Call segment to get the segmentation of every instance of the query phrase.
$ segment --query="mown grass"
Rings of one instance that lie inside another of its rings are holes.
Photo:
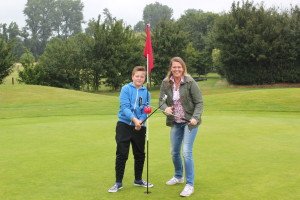
[[[107,189],[114,183],[114,169],[115,149],[114,134],[118,108],[118,93],[108,95],[88,93],[41,86],[17,85],[0,85],[0,199],[22,199],[39,200],[66,199],[79,200],[102,199],[170,199],[179,198],[179,192],[183,189],[182,185],[171,187],[165,185],[165,181],[173,175],[173,169],[169,153],[169,128],[164,125],[164,116],[160,113],[156,113],[149,122],[149,139],[150,179],[155,185],[150,194],[144,194],[145,188],[137,188],[132,185],[133,177],[133,159],[131,153],[127,163],[124,180],[124,189],[115,194],[108,194]],[[300,88],[270,88],[232,87],[217,77],[200,82],[205,102],[205,110],[203,116],[203,122],[195,143],[194,154],[196,175],[195,186],[195,193],[189,198],[194,199],[250,199],[287,199],[300,199],[300,174],[299,176],[300,156]],[[153,105],[157,104],[158,90],[152,90]]]

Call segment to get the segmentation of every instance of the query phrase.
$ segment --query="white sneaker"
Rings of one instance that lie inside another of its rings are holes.
[[[107,191],[110,193],[114,193],[123,188],[121,183],[116,183]]]
[[[184,181],[184,177],[183,177],[179,179],[175,177],[173,177],[168,181],[165,183],[168,185],[174,185],[179,183],[183,183]]]
[[[194,193],[194,187],[188,184],[187,183],[183,190],[180,194],[180,196],[184,197],[188,197],[189,196],[193,193]]]

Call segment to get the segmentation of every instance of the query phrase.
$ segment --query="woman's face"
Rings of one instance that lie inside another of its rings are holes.
[[[179,62],[174,62],[176,61],[172,62],[171,69],[172,74],[174,78],[181,78],[183,75],[184,70],[182,66]]]

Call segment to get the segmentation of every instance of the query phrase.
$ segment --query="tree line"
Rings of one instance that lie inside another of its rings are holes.
[[[12,64],[17,61],[22,63],[24,69],[19,72],[20,82],[76,89],[97,91],[101,86],[106,85],[117,91],[125,82],[130,81],[132,67],[138,65],[145,65],[146,61],[142,54],[145,40],[144,28],[147,23],[151,24],[153,48],[154,50],[155,66],[151,74],[151,79],[154,85],[158,85],[164,77],[168,69],[169,59],[174,56],[182,56],[187,63],[189,72],[194,75],[204,75],[210,72],[217,72],[230,83],[235,84],[300,83],[299,43],[300,39],[300,14],[298,5],[292,7],[288,10],[279,10],[275,8],[265,8],[263,4],[255,5],[250,1],[233,2],[229,12],[217,14],[200,10],[188,9],[177,21],[172,18],[173,10],[167,6],[157,3],[146,5],[143,11],[143,19],[133,27],[126,25],[122,19],[117,19],[111,15],[108,9],[104,9],[102,14],[95,19],[89,20],[86,29],[82,31],[83,16],[82,11],[84,4],[79,0],[42,0],[38,1],[28,0],[24,10],[26,18],[26,26],[20,31],[16,23],[12,22],[8,27],[4,24],[0,24],[0,81],[9,74]]]

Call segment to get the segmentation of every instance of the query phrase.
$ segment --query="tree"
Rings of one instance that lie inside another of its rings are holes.
[[[24,54],[23,53],[20,59],[20,63],[22,64],[23,68],[23,70],[19,72],[19,82],[22,82],[28,84],[38,84],[37,78],[38,78],[37,72],[34,68],[35,64],[35,59],[32,53],[27,50],[26,50]]]
[[[84,89],[88,88],[89,80],[89,67],[91,64],[90,55],[93,44],[93,38],[85,34],[78,34],[65,40],[58,38],[54,38],[48,43],[44,53],[42,54],[38,63],[34,64],[34,60],[30,52],[26,52],[21,58],[21,62],[25,69],[19,73],[20,81],[29,84],[35,84],[52,86],[57,87],[77,89]]]
[[[66,38],[77,33],[81,32],[81,23],[83,23],[83,17],[82,13],[83,5],[80,0],[28,0],[25,6],[24,13],[26,17],[26,27],[31,35],[30,40],[30,49],[36,57],[42,54],[47,43],[52,36],[56,35],[61,37]]]
[[[83,3],[79,0],[56,0],[55,3],[55,15],[53,21],[54,19],[54,29],[56,33],[59,37],[67,38],[71,36],[81,32],[82,30],[83,16],[82,12],[83,8]]]
[[[237,84],[265,84],[287,82],[300,82],[299,49],[299,21],[299,8],[297,12],[297,7],[289,13],[285,11],[280,13],[274,8],[266,10],[261,4],[257,9],[250,1],[243,1],[241,7],[239,3],[232,3],[231,12],[221,17],[216,24],[215,37],[216,46],[220,51],[221,59],[225,76],[230,83]],[[293,18],[294,15],[298,17]]]
[[[23,27],[21,31],[20,32],[20,37],[22,38],[24,47],[28,49],[28,50],[31,49],[32,49],[31,46],[31,41],[29,37],[30,34],[29,33],[26,27]],[[25,53],[24,51],[23,53]]]
[[[16,39],[20,34],[20,32],[17,24],[15,23],[17,22],[11,22],[9,25],[8,29],[7,30],[8,36],[8,40],[11,40],[9,41]]]
[[[184,51],[185,62],[188,67],[190,73],[192,74],[197,72],[197,68],[199,68],[199,66],[198,62],[200,58],[200,52],[194,48],[192,42],[189,42],[185,50]]]
[[[102,23],[99,17],[96,23],[95,21],[90,22],[90,26],[89,31],[94,33],[95,43],[93,50],[93,57],[92,59],[93,63],[91,67],[92,74],[93,80],[93,86],[94,90],[98,90],[100,83],[101,78],[105,77],[105,84],[111,87],[115,90],[119,89],[124,82],[130,80],[130,76],[132,68],[133,67],[142,61],[142,47],[139,39],[135,37],[134,33],[129,26],[124,26],[123,20],[118,20],[112,17],[108,10],[104,10],[104,19]]]
[[[20,75],[24,83],[26,80],[32,80],[31,84],[39,84],[57,87],[90,90],[91,87],[96,92],[102,83],[104,83],[115,90],[119,89],[123,83],[129,81],[131,76],[131,71],[134,66],[141,64],[143,59],[142,54],[142,49],[141,38],[136,36],[130,26],[125,26],[122,20],[118,20],[111,16],[107,8],[103,10],[104,18],[102,22],[99,16],[97,21],[91,20],[85,34],[79,34],[67,38],[57,37],[50,40],[47,45],[43,54],[40,56],[39,61],[36,65],[29,65],[28,70],[24,70]],[[29,58],[28,55],[23,57]]]
[[[146,24],[150,23],[152,28],[155,29],[155,28],[160,21],[169,20],[171,20],[173,14],[173,10],[166,5],[163,5],[157,2],[153,3],[155,4],[150,4],[146,5],[143,11],[143,16],[144,24]]]
[[[134,31],[137,32],[144,32],[145,30],[145,23],[143,21],[139,21],[134,27]]]
[[[16,60],[18,60],[24,51],[24,47],[23,42],[20,37],[21,33],[16,22],[11,22],[7,28],[7,24],[0,24],[0,38],[2,38],[10,47],[11,52],[13,56]]]
[[[214,23],[218,16],[219,15],[209,12],[204,12],[201,10],[189,9],[185,11],[185,13],[177,21],[183,30],[187,31],[192,42],[194,47],[199,51],[200,51],[204,50],[206,46],[206,42],[205,39],[210,31],[213,27]]]
[[[12,47],[12,53],[14,57],[18,60],[24,52],[24,46],[23,42],[20,37],[21,33],[17,24],[15,23],[17,22],[11,22],[7,30],[8,36],[8,42]]]
[[[213,69],[212,71],[216,72],[222,76],[223,78],[224,76],[225,75],[223,70],[222,67],[221,58],[220,54],[221,54],[219,49],[213,49],[212,54],[212,63]]]
[[[104,66],[109,53],[107,47],[107,42],[108,44],[107,38],[108,30],[106,30],[110,27],[104,23],[101,24],[101,18],[99,14],[97,21],[93,20],[89,22],[89,25],[88,32],[93,35],[95,41],[93,47],[92,46],[91,59],[92,63],[89,68],[90,70],[90,74],[92,87],[94,91],[98,91],[100,84],[101,77],[103,76],[105,72],[104,70]]]
[[[125,27],[122,21],[120,20],[114,23],[111,27],[109,31],[108,38],[109,43],[107,48],[110,53],[106,63],[104,67],[106,73],[105,74],[106,80],[105,82],[107,86],[111,86],[115,90],[120,88],[124,82],[130,81],[132,68],[142,62],[142,49],[140,44],[138,38],[136,38],[133,32],[129,27]]]
[[[72,57],[73,61],[73,65],[79,70],[80,88],[83,90],[90,90],[90,87],[92,82],[90,66],[94,65],[93,64],[92,56],[93,54],[93,49],[95,42],[94,38],[86,34],[82,33],[74,36],[68,39],[70,40],[75,44],[78,49],[76,54]]]
[[[201,75],[207,74],[211,70],[212,62],[211,54],[213,47],[210,45],[209,34],[218,16],[219,15],[209,12],[203,12],[202,10],[188,9],[180,18],[177,22],[181,28],[187,32],[189,38],[192,43],[193,48],[198,51],[197,56],[192,59],[198,59],[193,62],[191,62],[189,66],[197,73]]]
[[[9,38],[7,31],[7,25],[5,22],[4,24],[0,24],[0,38],[1,38],[6,42],[8,42],[8,38]]]
[[[153,80],[155,85],[160,84],[163,79],[166,75],[169,67],[169,62],[172,57],[177,56],[184,57],[185,53],[185,49],[186,49],[188,44],[188,40],[187,33],[180,29],[177,23],[172,20],[167,21],[161,21],[153,31],[152,30],[153,36],[153,40],[154,57],[155,61],[154,63],[155,67],[152,71],[151,76]]]
[[[23,11],[27,18],[26,19],[26,26],[31,33],[32,46],[31,53],[32,51],[35,57],[36,57],[42,54],[42,52],[43,52],[47,42],[52,34],[52,24],[53,24],[55,0],[28,0]]]
[[[39,62],[36,66],[37,73],[39,77],[37,78],[38,84],[64,88],[80,89],[80,63],[78,63],[80,55],[80,51],[76,43],[71,39],[67,40],[63,40],[58,38],[54,38],[48,43],[44,53],[40,58]]]
[[[294,81],[292,82],[300,82],[300,10],[299,6],[295,5],[297,6],[291,8],[289,13],[290,13],[289,23],[290,35],[290,40],[292,47],[290,53],[294,56],[289,57],[289,60],[293,66],[292,70],[290,73],[290,79]]]
[[[4,78],[9,75],[9,74],[11,71],[11,67],[13,64],[14,60],[12,55],[11,50],[9,46],[4,40],[0,38],[0,84],[2,83]]]
[[[108,9],[103,9],[103,20],[100,15],[97,21],[91,20],[87,29],[87,34],[92,35],[95,40],[91,53],[90,59],[92,63],[89,68],[90,76],[92,79],[92,87],[94,91],[97,91],[102,83],[110,87],[115,90],[119,89],[124,83],[130,80],[131,71],[134,66],[142,63],[142,49],[141,38],[136,37],[130,26],[125,26],[122,20],[118,20],[111,15]]]

